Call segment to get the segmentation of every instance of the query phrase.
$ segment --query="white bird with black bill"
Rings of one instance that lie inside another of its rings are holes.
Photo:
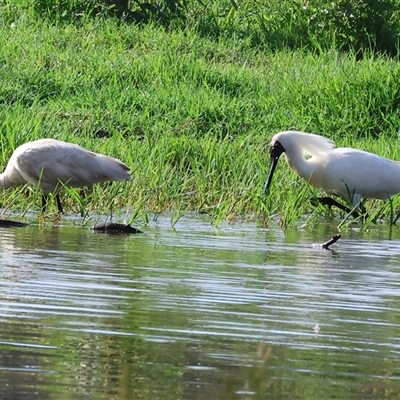
[[[298,131],[284,131],[274,135],[271,141],[270,154],[271,158],[269,172],[264,187],[264,195],[268,194],[279,157],[284,153],[287,163],[298,175],[315,188],[322,188],[326,193],[342,197],[348,204],[357,209],[362,198],[370,198],[387,200],[400,192],[400,162],[394,161],[369,152],[352,148],[335,148],[333,141],[322,136]],[[318,198],[322,203],[336,206],[348,212],[352,210],[330,198]]]

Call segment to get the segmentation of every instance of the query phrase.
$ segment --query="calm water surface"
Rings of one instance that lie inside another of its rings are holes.
[[[190,216],[179,221],[175,230],[171,230],[169,217],[152,222],[143,235],[117,236],[94,233],[85,228],[69,226],[41,228],[36,227],[0,229],[0,399],[268,399],[398,399],[400,390],[400,230],[390,235],[386,228],[372,227],[370,232],[347,231],[329,252],[313,246],[330,238],[336,231],[334,227],[322,226],[310,231],[283,232],[276,227],[261,229],[252,224],[225,225],[215,230],[206,219]]]

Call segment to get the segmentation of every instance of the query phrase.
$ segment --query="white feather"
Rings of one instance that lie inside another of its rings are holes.
[[[272,138],[272,142],[279,141],[286,150],[291,146],[289,145],[295,141],[296,145],[302,150],[303,155],[308,156],[316,156],[330,151],[335,148],[335,144],[332,140],[325,137],[314,134],[304,132],[300,131],[284,131],[277,134]]]

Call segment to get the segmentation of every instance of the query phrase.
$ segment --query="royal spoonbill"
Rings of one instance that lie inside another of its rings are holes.
[[[269,172],[264,187],[264,195],[268,194],[276,166],[280,156],[284,153],[288,164],[297,174],[314,187],[324,189],[326,193],[340,196],[356,210],[362,198],[372,198],[386,200],[400,192],[400,162],[391,160],[372,153],[352,148],[335,148],[333,141],[318,135],[296,131],[284,131],[273,136],[271,143],[270,154],[271,158]],[[320,198],[321,203],[335,205],[346,211],[351,211],[333,199],[327,198]]]
[[[62,214],[63,210],[58,192],[63,186],[80,187],[108,181],[123,181],[130,180],[129,167],[118,159],[89,151],[75,144],[53,139],[45,138],[23,144],[14,151],[3,173],[0,174],[0,187],[6,189],[11,187],[28,183],[40,186],[42,193],[42,209],[45,209],[49,193],[55,192],[58,209]]]

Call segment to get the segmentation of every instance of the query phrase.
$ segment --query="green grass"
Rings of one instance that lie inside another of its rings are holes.
[[[146,212],[172,211],[171,225],[175,223],[186,209],[209,213],[215,222],[243,217],[259,218],[267,224],[277,221],[283,226],[292,225],[301,220],[309,225],[318,220],[334,218],[324,207],[312,208],[309,199],[319,193],[298,179],[282,160],[278,166],[270,197],[265,199],[260,195],[269,164],[269,143],[273,133],[288,129],[304,130],[333,138],[338,145],[356,147],[400,160],[399,147],[400,64],[393,58],[371,54],[359,59],[355,53],[335,50],[314,52],[303,48],[278,50],[258,47],[244,35],[213,38],[198,34],[196,30],[168,30],[154,25],[138,26],[112,19],[84,18],[78,23],[53,23],[35,18],[28,8],[4,6],[0,10],[0,166],[4,168],[13,150],[24,142],[44,137],[50,137],[74,142],[92,150],[120,158],[132,168],[132,182],[95,185],[82,200],[78,190],[63,197],[66,210],[79,213],[83,203],[89,212],[106,212],[122,210],[127,219],[146,218]],[[41,204],[38,190],[17,188],[6,192],[0,197],[0,206],[24,212]],[[390,211],[380,202],[369,201],[366,206],[371,214],[390,219]],[[396,215],[400,201],[393,199],[392,221]],[[99,131],[106,133],[108,137],[98,138]],[[49,211],[56,210],[53,203]]]

